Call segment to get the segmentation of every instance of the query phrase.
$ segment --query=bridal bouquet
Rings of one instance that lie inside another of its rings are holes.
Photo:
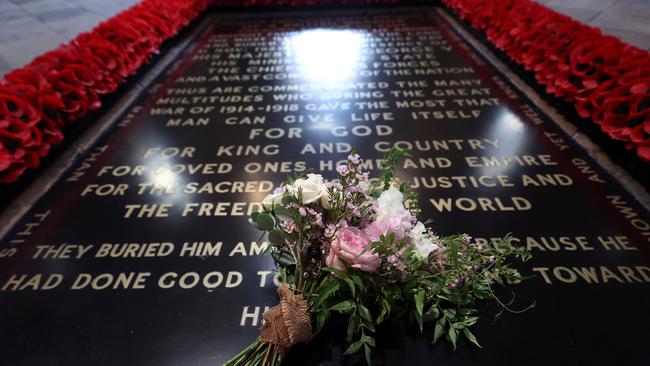
[[[443,338],[455,348],[460,336],[480,347],[470,328],[478,321],[478,307],[482,301],[492,299],[506,310],[508,305],[500,301],[492,290],[496,278],[506,284],[522,280],[522,275],[508,264],[509,256],[526,262],[530,255],[524,248],[513,246],[508,237],[495,244],[487,245],[475,244],[469,235],[438,236],[416,217],[419,211],[416,194],[394,177],[397,160],[409,154],[400,150],[390,150],[383,161],[384,177],[369,179],[368,173],[361,170],[361,159],[356,153],[348,156],[346,164],[337,166],[338,179],[330,181],[315,173],[289,180],[263,200],[263,211],[252,215],[249,222],[268,235],[269,251],[276,265],[280,281],[279,304],[265,313],[260,338],[225,364],[231,366],[280,365],[287,351],[295,344],[309,341],[324,328],[334,312],[348,318],[346,355],[362,351],[370,365],[376,327],[389,318],[403,317],[422,330],[425,325],[433,326],[433,343]]]

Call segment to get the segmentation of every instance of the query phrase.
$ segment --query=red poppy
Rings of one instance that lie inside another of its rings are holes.
[[[637,144],[636,147],[636,151],[639,156],[646,161],[650,161],[650,139],[648,139],[642,143]]]

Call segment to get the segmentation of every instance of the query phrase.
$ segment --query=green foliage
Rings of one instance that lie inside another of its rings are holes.
[[[521,274],[509,265],[509,258],[516,258],[522,261],[530,260],[530,254],[523,248],[514,245],[509,235],[494,244],[480,246],[470,242],[466,235],[457,235],[439,238],[437,242],[443,250],[437,257],[445,259],[438,262],[442,270],[432,272],[426,268],[426,261],[416,256],[403,241],[395,241],[394,234],[388,234],[372,244],[372,250],[385,258],[400,252],[406,269],[386,272],[379,276],[354,270],[351,274],[330,270],[337,275],[337,280],[344,284],[345,291],[339,294],[346,299],[331,308],[349,317],[348,339],[352,342],[346,352],[363,352],[366,356],[372,349],[372,343],[363,341],[373,337],[376,325],[380,324],[389,316],[397,317],[404,316],[414,320],[421,331],[430,323],[433,330],[433,344],[444,338],[454,350],[462,338],[479,348],[480,344],[470,328],[478,322],[478,307],[486,300],[494,300],[506,310],[513,311],[497,298],[492,289],[496,279],[505,284],[523,281]],[[394,307],[404,310],[397,313],[393,312]]]
[[[320,305],[324,304],[327,299],[331,296],[337,291],[340,289],[339,284],[335,281],[329,281],[328,285],[324,288],[322,292],[318,294],[311,308],[314,309],[318,309]]]
[[[423,312],[424,304],[424,298],[425,294],[423,289],[418,289],[414,296],[415,302],[415,306],[416,310],[414,314],[419,326],[421,333],[423,329],[423,322],[424,316]]]
[[[408,151],[394,148],[392,148],[385,154],[384,158],[381,163],[381,167],[384,171],[384,176],[382,180],[384,190],[389,188],[393,182],[395,178],[395,171],[397,164],[402,158],[411,156]]]
[[[256,218],[255,222],[258,229],[264,231],[270,231],[274,226],[274,221],[271,215],[266,213],[261,213],[256,216]]]
[[[282,246],[287,238],[287,236],[284,231],[276,228],[275,229],[271,229],[268,234],[268,239],[270,243],[274,245],[279,247]]]
[[[329,310],[334,311],[336,311],[342,313],[349,313],[355,309],[355,305],[352,301],[348,300],[345,300],[341,302],[334,305],[329,308]]]
[[[295,266],[296,264],[293,257],[289,252],[281,250],[272,250],[271,253],[272,257],[276,263],[283,267],[288,267]]]

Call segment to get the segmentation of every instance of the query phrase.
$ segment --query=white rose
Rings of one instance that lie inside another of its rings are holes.
[[[325,186],[323,177],[319,174],[308,174],[306,178],[297,179],[292,185],[287,186],[287,190],[297,198],[301,191],[302,204],[308,204],[319,201],[323,204],[323,195],[327,196],[327,189]]]
[[[283,193],[274,193],[266,196],[261,203],[264,208],[268,210],[271,210],[273,206],[280,205],[282,204],[282,201]]]
[[[421,258],[427,258],[432,251],[438,249],[438,245],[435,244],[427,234],[427,230],[423,223],[418,221],[416,225],[411,230],[409,234],[411,241]]]
[[[391,186],[390,188],[382,192],[377,200],[378,214],[377,220],[380,220],[385,217],[398,217],[406,210],[403,204],[403,194],[397,189]]]

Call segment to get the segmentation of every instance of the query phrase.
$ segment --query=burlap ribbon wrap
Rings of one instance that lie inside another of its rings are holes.
[[[311,322],[308,311],[308,307],[306,302],[301,295],[294,294],[293,291],[286,286],[279,286],[278,293],[280,297],[280,303],[264,313],[263,317],[265,322],[261,329],[260,340],[277,346],[284,351],[296,343],[309,341],[312,336]]]

